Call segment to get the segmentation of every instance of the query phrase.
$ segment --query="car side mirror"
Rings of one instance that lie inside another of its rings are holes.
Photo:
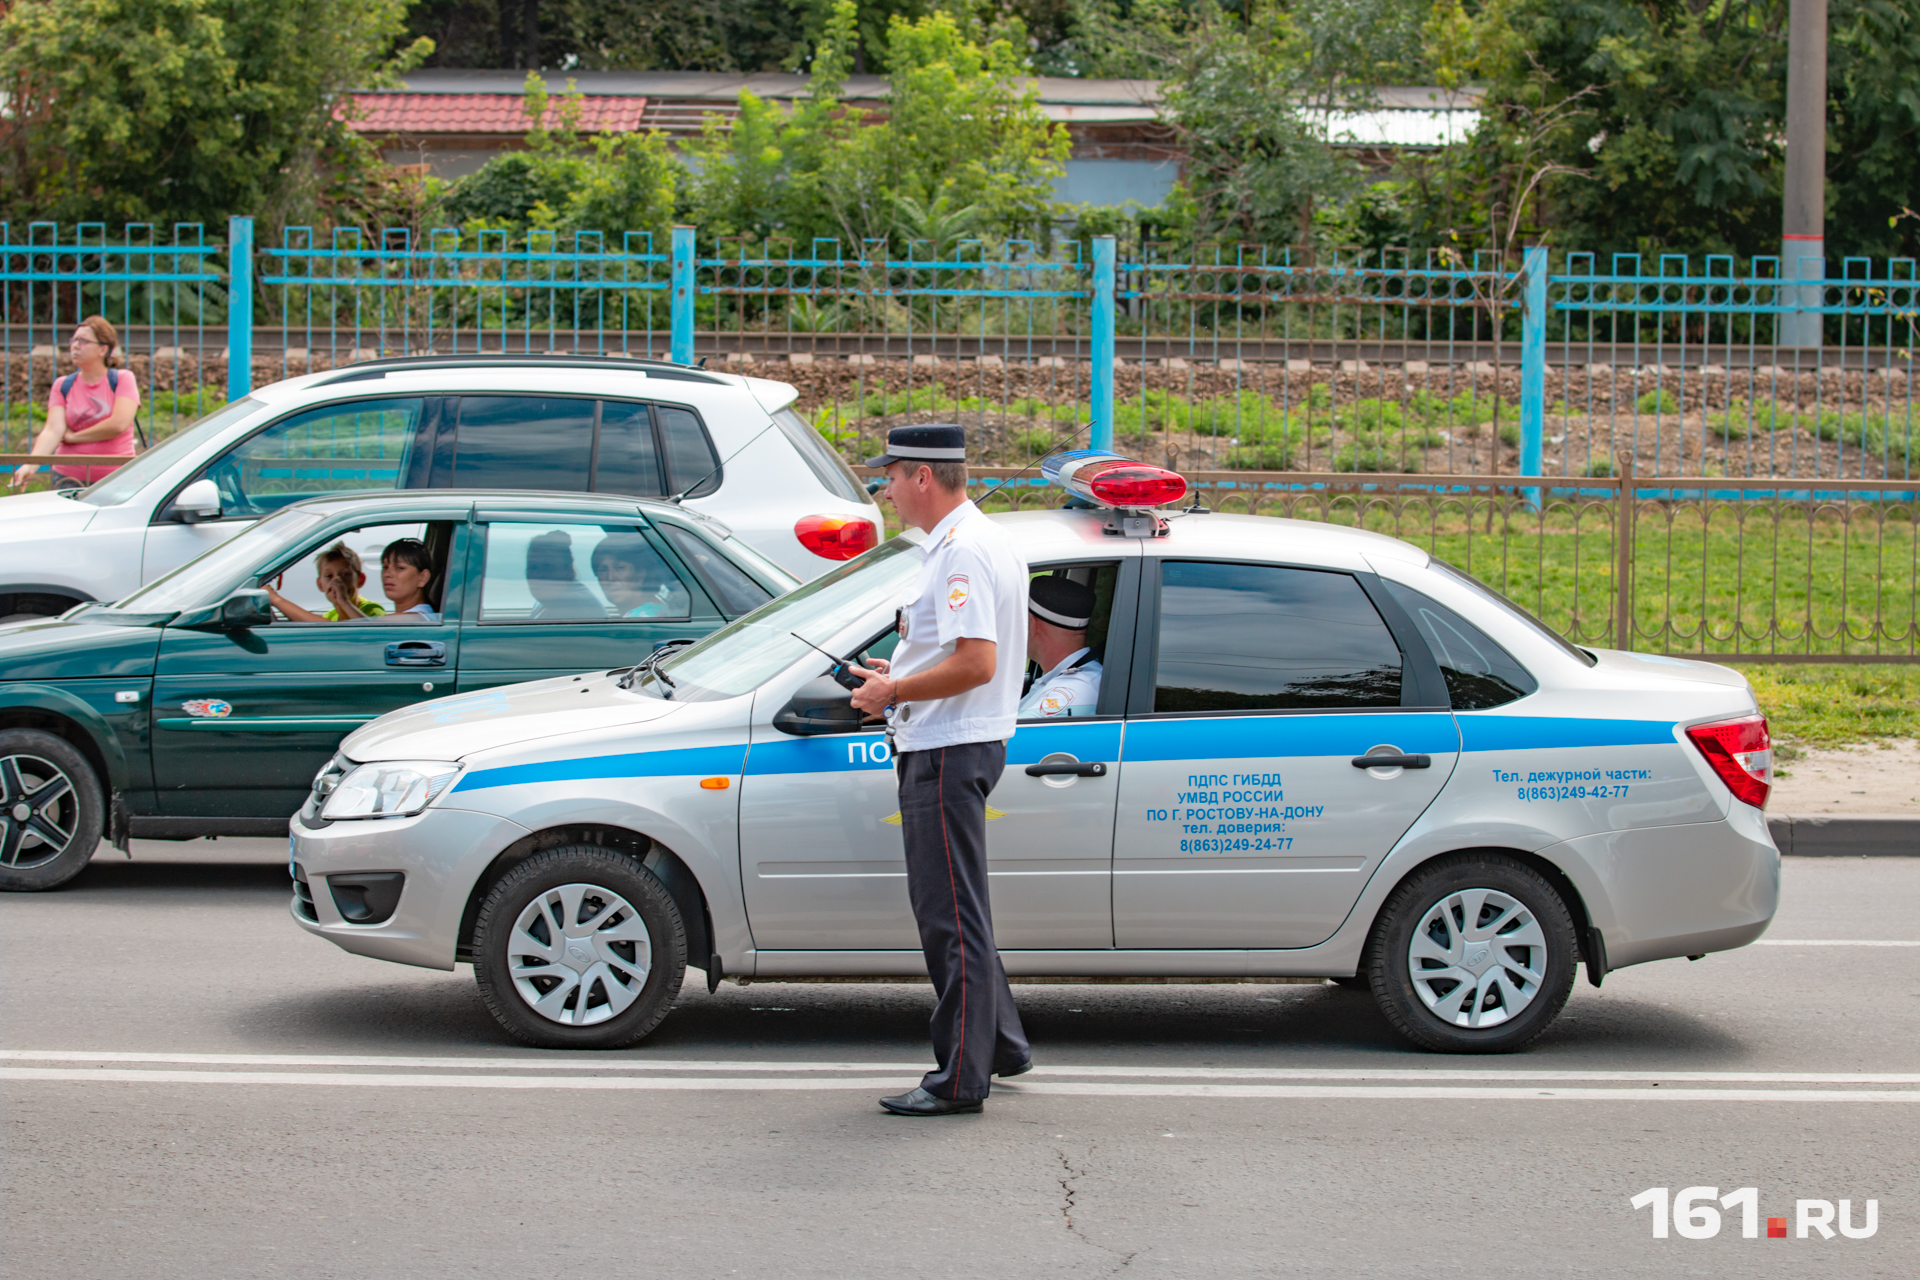
[[[804,684],[772,718],[773,728],[797,737],[856,732],[872,727],[863,723],[864,714],[851,706],[850,692],[833,681],[830,676],[821,676]]]
[[[212,479],[202,478],[193,481],[180,490],[167,510],[164,518],[178,523],[195,524],[219,519],[222,514],[222,503],[218,488]]]
[[[195,629],[219,631],[238,631],[271,624],[274,619],[267,592],[261,589],[241,589],[217,604],[190,611],[175,620],[174,626]]]

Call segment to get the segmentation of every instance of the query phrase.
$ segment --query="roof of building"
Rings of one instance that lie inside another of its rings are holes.
[[[734,116],[743,90],[768,100],[791,101],[807,97],[811,80],[805,74],[583,71],[544,76],[551,94],[582,94],[582,127],[591,133],[655,129],[677,135],[698,134],[707,115]],[[526,72],[504,70],[432,69],[408,74],[400,91],[369,91],[354,94],[366,116],[351,126],[363,133],[410,135],[510,135],[524,133],[528,125],[521,106]],[[1478,89],[1449,90],[1428,86],[1387,86],[1376,89],[1371,102],[1340,107],[1326,114],[1330,140],[1337,145],[1436,146],[1456,141],[1477,123]],[[1037,77],[1029,81],[1048,120],[1070,126],[1153,126],[1161,122],[1159,81]],[[885,76],[849,76],[842,91],[849,102],[883,102],[890,90]],[[557,104],[549,104],[546,122],[549,128],[559,120]]]
[[[357,132],[385,134],[483,134],[520,135],[527,132],[530,122],[520,93],[410,92],[355,93],[354,97],[363,115],[350,123]],[[580,127],[587,132],[629,132],[640,128],[647,103],[646,97],[589,95],[580,100]],[[561,124],[563,104],[556,100],[548,104],[543,125],[551,129]]]

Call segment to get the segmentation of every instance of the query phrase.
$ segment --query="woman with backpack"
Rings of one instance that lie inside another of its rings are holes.
[[[69,351],[76,371],[56,381],[50,390],[47,420],[31,451],[37,454],[84,455],[132,455],[136,448],[136,414],[141,399],[133,373],[117,367],[122,361],[116,330],[102,315],[86,317],[71,335]],[[86,486],[110,474],[118,464],[67,466],[53,465],[55,489]],[[21,489],[38,469],[35,464],[24,464],[15,471],[11,485]]]

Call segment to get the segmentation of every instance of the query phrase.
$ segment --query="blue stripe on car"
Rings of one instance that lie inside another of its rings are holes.
[[[1641,745],[1674,745],[1674,722],[1660,721],[1586,719],[1571,717],[1533,717],[1465,714],[1458,717],[1466,752],[1508,750]]]
[[[738,746],[676,749],[528,763],[472,771],[463,776],[453,790],[460,792],[497,787],[604,778],[632,778],[693,775],[738,775],[741,769],[746,747]]]
[[[1361,754],[1374,745],[1391,744],[1408,753],[1449,754],[1459,750],[1459,738],[1450,712],[1391,714],[1297,714],[1234,716],[1138,721],[1128,725],[1125,759],[1130,762],[1188,760],[1274,758]]]

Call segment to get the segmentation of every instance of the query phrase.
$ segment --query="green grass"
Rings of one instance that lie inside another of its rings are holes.
[[[1920,664],[1804,665],[1750,664],[1740,668],[1751,682],[1782,757],[1789,759],[1806,748],[1897,738],[1920,738]]]

